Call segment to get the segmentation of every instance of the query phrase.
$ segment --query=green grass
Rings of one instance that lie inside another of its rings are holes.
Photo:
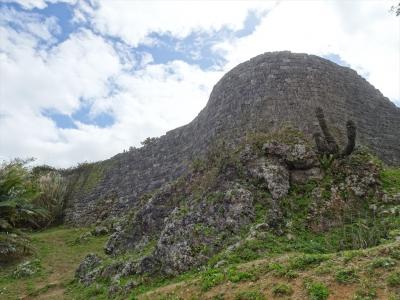
[[[247,187],[255,194],[255,211],[254,222],[235,237],[243,241],[237,249],[216,254],[204,268],[195,270],[173,278],[167,278],[160,276],[131,276],[121,278],[120,285],[125,284],[129,280],[136,280],[140,285],[131,292],[132,299],[146,292],[174,283],[194,279],[201,293],[205,293],[215,287],[212,292],[217,291],[219,285],[241,286],[255,282],[263,276],[283,277],[289,279],[297,277],[301,280],[310,274],[311,278],[321,274],[337,283],[361,286],[356,295],[357,299],[372,299],[375,290],[373,286],[361,281],[366,274],[379,273],[383,282],[387,282],[387,287],[392,292],[399,284],[399,265],[400,253],[399,248],[391,248],[382,255],[369,256],[368,251],[360,250],[345,251],[335,254],[336,252],[349,249],[363,249],[383,243],[394,242],[387,233],[400,229],[400,218],[394,216],[366,215],[370,199],[368,196],[358,209],[353,208],[354,215],[344,215],[347,223],[323,232],[314,232],[308,227],[307,220],[312,199],[311,195],[315,187],[321,186],[325,188],[325,198],[330,197],[330,186],[338,175],[328,174],[321,182],[310,181],[306,184],[292,186],[289,195],[280,202],[285,215],[285,234],[278,236],[270,232],[264,232],[253,239],[245,239],[250,226],[268,221],[267,214],[270,196],[266,191],[258,189],[250,182]],[[66,297],[72,299],[107,299],[108,295],[109,282],[97,282],[86,288],[81,285],[71,282],[76,268],[86,254],[92,252],[102,255],[107,237],[89,237],[84,241],[76,243],[80,236],[90,229],[86,228],[77,229],[73,228],[59,227],[30,235],[35,254],[25,259],[33,261],[37,259],[38,272],[27,278],[13,278],[11,275],[15,269],[15,265],[9,265],[0,270],[0,298],[13,299],[28,295],[39,295],[56,288],[66,289]],[[380,177],[384,190],[390,193],[400,192],[399,169],[383,169]],[[303,286],[310,299],[323,300],[331,293],[325,283],[308,280]],[[157,240],[152,240],[140,251],[124,253],[117,260],[131,260],[151,252],[156,244]],[[254,290],[249,290],[235,295],[236,299],[264,299],[263,295]],[[195,227],[195,234],[209,236],[217,234],[213,228],[199,223]],[[286,284],[276,284],[271,292],[276,296],[291,294],[291,287]],[[250,269],[239,264],[264,258],[269,262]],[[100,168],[90,177],[84,186],[92,187],[101,177]],[[212,203],[221,201],[223,194],[213,193],[206,199]],[[221,260],[225,260],[224,269],[212,267]],[[185,216],[189,208],[182,203],[181,212]],[[207,249],[199,248],[199,253],[208,253]],[[286,256],[285,260],[274,260],[274,258]],[[112,262],[112,258],[105,258],[106,263]],[[363,265],[357,265],[359,260],[364,260]],[[346,262],[352,267],[345,267]]]
[[[232,267],[228,269],[227,274],[227,279],[232,282],[235,283],[242,281],[254,280],[256,279],[254,274],[248,272],[240,271],[235,267]]]
[[[355,270],[350,268],[351,269],[341,269],[337,271],[335,275],[335,279],[338,283],[345,284],[356,282],[358,280],[358,276]]]
[[[369,300],[376,299],[377,295],[376,286],[369,280],[365,280],[361,282],[361,287],[356,291],[354,296],[354,300]]]
[[[395,194],[400,192],[400,168],[386,168],[384,169],[383,169],[380,175],[382,186],[385,191],[390,194]]]
[[[259,291],[254,290],[252,291],[243,291],[236,294],[234,299],[237,300],[264,300],[266,299],[264,295]]]
[[[400,287],[400,272],[394,272],[390,274],[389,275],[387,278],[387,282],[389,286],[394,287]]]
[[[273,263],[268,264],[267,269],[267,270],[272,272],[275,276],[282,277],[286,275],[289,270],[288,269],[286,266],[280,263],[273,262]]]
[[[305,287],[308,294],[310,300],[323,300],[328,299],[330,292],[329,290],[324,283],[321,282],[309,281],[305,283]]]
[[[325,261],[329,259],[330,255],[316,254],[304,254],[299,256],[298,256],[291,259],[289,263],[289,268],[295,270],[304,270],[311,267],[314,267]]]
[[[92,237],[86,243],[78,244],[73,243],[83,233],[90,230],[89,228],[77,228],[57,227],[54,228],[30,234],[32,246],[34,250],[34,254],[30,256],[23,258],[19,263],[27,261],[36,261],[40,262],[40,271],[31,276],[20,278],[15,278],[11,275],[15,270],[18,262],[11,263],[0,269],[0,298],[7,299],[14,299],[31,294],[36,294],[39,292],[46,292],[49,288],[62,287],[68,284],[73,278],[75,270],[87,253],[92,252],[102,256],[103,251],[103,247],[107,238],[106,236],[100,237]]]
[[[206,291],[217,285],[221,283],[225,280],[225,276],[223,272],[217,269],[211,269],[204,272],[201,276],[201,290]]]
[[[274,285],[272,289],[272,293],[276,296],[288,296],[292,294],[293,292],[292,288],[288,284],[280,283],[275,285]]]
[[[369,266],[371,269],[375,269],[380,268],[389,269],[393,268],[396,264],[396,261],[393,259],[389,257],[383,257],[381,258],[377,258],[372,261]]]

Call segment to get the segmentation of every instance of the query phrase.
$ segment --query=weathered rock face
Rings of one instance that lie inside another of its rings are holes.
[[[88,254],[81,263],[76,271],[75,276],[76,279],[81,283],[85,285],[90,285],[100,273],[100,269],[98,268],[101,263],[101,259],[97,256],[94,254]]]
[[[82,263],[77,272],[77,277],[83,283],[92,281],[92,274],[116,279],[122,276],[143,274],[150,275],[160,274],[169,275],[176,275],[202,265],[208,261],[210,257],[229,247],[239,246],[247,231],[253,236],[267,230],[281,234],[284,217],[280,204],[288,194],[290,186],[290,176],[296,169],[291,162],[295,161],[306,172],[317,165],[317,155],[304,139],[294,135],[292,130],[286,130],[284,135],[291,135],[289,144],[274,140],[274,135],[261,134],[254,138],[249,137],[245,144],[232,149],[224,144],[210,152],[200,165],[178,180],[164,185],[150,196],[141,199],[141,204],[119,222],[105,247],[105,252],[114,258],[117,262],[95,269],[91,267],[93,258],[88,256]],[[263,139],[271,142],[262,143]],[[285,148],[285,152],[277,151]]]
[[[354,215],[376,217],[378,208],[384,197],[380,181],[381,163],[364,148],[357,148],[351,155],[330,160],[324,163],[324,156],[318,156],[304,135],[292,129],[285,128],[279,133],[264,134],[260,133],[251,135],[233,149],[224,143],[207,154],[206,158],[191,168],[188,174],[173,182],[165,185],[150,195],[141,199],[139,205],[128,215],[116,221],[119,225],[113,226],[113,220],[104,221],[114,231],[104,249],[112,257],[102,264],[97,259],[89,254],[77,269],[76,278],[86,286],[98,277],[115,282],[124,277],[137,276],[177,275],[204,265],[213,257],[216,264],[224,262],[218,261],[224,254],[241,251],[247,245],[265,242],[267,237],[274,238],[300,234],[306,231],[327,233],[353,221]],[[386,202],[397,202],[394,197],[386,197]],[[118,291],[111,285],[110,294]],[[278,138],[286,135],[286,142]]]
[[[345,131],[346,120],[351,119],[356,123],[358,135],[358,144],[366,145],[382,159],[389,164],[400,165],[400,110],[364,79],[351,69],[339,66],[327,60],[315,56],[285,52],[263,54],[239,65],[226,74],[214,87],[207,105],[191,123],[171,131],[142,148],[117,155],[109,160],[87,167],[89,171],[70,173],[71,190],[67,203],[65,220],[77,224],[91,223],[109,216],[117,215],[137,205],[139,197],[145,193],[153,190],[187,172],[188,162],[196,156],[204,154],[210,144],[218,138],[228,138],[233,141],[241,139],[246,131],[270,131],[278,129],[284,124],[289,123],[309,134],[315,132],[316,120],[313,112],[317,106],[322,107],[335,136]],[[96,169],[96,176],[92,176],[92,169]]]

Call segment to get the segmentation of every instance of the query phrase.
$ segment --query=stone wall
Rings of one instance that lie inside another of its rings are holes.
[[[319,128],[313,111],[319,106],[323,108],[329,125],[338,137],[344,136],[346,120],[351,119],[357,124],[358,143],[367,146],[386,162],[395,165],[400,165],[400,109],[386,98],[363,78],[350,68],[342,67],[316,56],[286,52],[264,53],[239,65],[226,74],[214,87],[207,105],[191,123],[171,131],[150,144],[139,149],[119,154],[108,160],[87,166],[78,172],[72,171],[66,174],[70,179],[70,193],[67,201],[65,217],[66,222],[76,224],[87,224],[109,216],[124,213],[130,208],[134,208],[142,194],[153,190],[185,173],[189,162],[196,156],[204,154],[210,144],[218,138],[240,139],[247,131],[272,131],[288,123],[310,134]]]

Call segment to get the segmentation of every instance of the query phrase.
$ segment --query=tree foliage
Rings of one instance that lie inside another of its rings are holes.
[[[26,165],[28,161],[19,160],[15,160],[10,163],[3,163],[0,169],[0,230],[7,231],[13,228],[29,224],[32,226],[38,226],[36,221],[41,218],[47,218],[47,211],[34,205],[33,200],[41,193],[38,185],[33,178]]]
[[[38,228],[47,226],[56,220],[61,213],[65,189],[65,185],[61,177],[54,169],[44,168],[31,170],[27,164],[33,160],[23,160],[17,159],[10,162],[3,162],[0,166],[0,258],[23,254],[29,249],[29,242],[20,229],[23,228]]]

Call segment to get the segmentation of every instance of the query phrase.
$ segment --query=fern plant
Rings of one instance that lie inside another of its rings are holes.
[[[24,160],[15,160],[9,163],[3,163],[0,167],[0,256],[9,256],[22,253],[29,249],[28,241],[24,236],[17,228],[27,226],[34,227],[38,227],[38,220],[48,218],[47,210],[34,205],[33,200],[38,196],[40,191],[38,185],[32,177],[26,165],[30,161]]]

